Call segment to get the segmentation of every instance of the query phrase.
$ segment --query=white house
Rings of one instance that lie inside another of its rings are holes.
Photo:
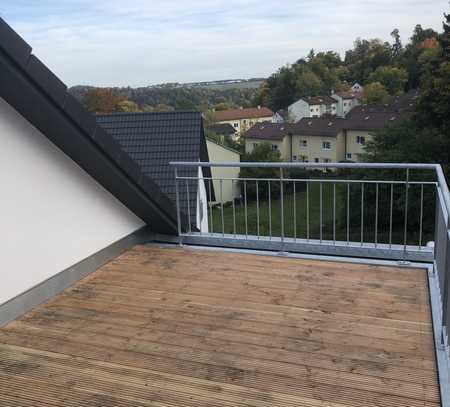
[[[332,115],[336,115],[337,101],[329,96],[311,96],[302,98],[292,104],[288,108],[288,115],[292,118],[293,122],[297,122],[306,117],[320,117],[326,114]]]
[[[361,104],[362,93],[349,91],[347,92],[337,92],[332,94],[331,96],[336,102],[336,115],[339,117],[344,117],[355,107]]]

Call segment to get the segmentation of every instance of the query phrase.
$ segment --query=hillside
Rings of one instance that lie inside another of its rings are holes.
[[[254,79],[248,80],[237,79],[233,80],[227,80],[184,84],[174,83],[135,88],[128,87],[118,88],[112,88],[112,92],[117,95],[135,103],[140,106],[148,106],[155,109],[159,106],[169,107],[175,109],[192,109],[204,111],[212,107],[222,103],[233,106],[249,106],[256,95],[260,86],[263,82],[263,79]],[[69,90],[78,100],[83,101],[88,91],[95,88],[91,86],[74,86]]]

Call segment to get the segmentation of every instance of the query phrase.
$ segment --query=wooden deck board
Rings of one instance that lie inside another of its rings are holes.
[[[355,406],[440,406],[426,274],[422,270],[302,260],[225,252],[138,245],[52,300],[0,329],[0,406],[118,406],[253,406],[257,407],[282,406],[338,407]]]

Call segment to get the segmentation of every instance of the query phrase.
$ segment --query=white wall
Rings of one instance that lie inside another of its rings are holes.
[[[0,304],[18,295],[39,283],[100,250],[143,226],[144,222],[138,218],[56,147],[0,97],[0,226],[1,234],[0,257]]]
[[[310,117],[311,115],[310,110],[310,106],[307,102],[302,99],[299,99],[299,100],[295,102],[288,107],[288,112],[289,114],[292,118],[294,122],[298,122],[299,121],[304,117]]]

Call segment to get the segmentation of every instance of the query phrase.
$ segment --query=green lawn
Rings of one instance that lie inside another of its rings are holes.
[[[295,233],[298,238],[306,238],[308,233],[307,220],[307,191],[296,191],[295,198],[292,191],[284,195],[284,232],[286,237],[294,237]],[[267,196],[260,197],[259,208],[259,236],[270,236],[270,213],[271,215],[271,224],[272,236],[281,236],[281,199],[272,199],[270,210]],[[318,183],[309,185],[309,238],[320,238],[320,188]],[[322,216],[323,224],[322,235],[323,239],[332,239],[333,233],[333,186],[329,184],[322,184]],[[254,201],[247,204],[247,225],[248,235],[258,235],[258,204]],[[245,219],[245,205],[235,204],[236,234],[246,234]],[[224,209],[224,233],[234,233],[233,210],[232,205],[226,205]],[[216,205],[213,209],[213,221],[212,230],[216,233],[222,233],[222,222],[221,207]],[[345,203],[345,191],[337,186],[336,191],[336,220],[342,210]],[[337,233],[342,234],[342,230],[336,221]],[[294,208],[296,208],[296,214],[294,217]],[[211,222],[209,217],[210,227],[211,231]]]
[[[292,191],[285,193],[284,200],[284,232],[286,237],[308,238],[308,215],[309,217],[309,239],[320,239],[320,183],[310,183],[309,190],[309,216],[307,212],[307,195],[306,190],[296,191],[295,200]],[[322,239],[327,240],[333,240],[333,184],[323,182],[322,187]],[[336,222],[336,240],[347,241],[347,187],[343,184],[336,184]],[[361,241],[360,199],[351,198],[350,206],[353,217],[349,222],[349,237],[351,241]],[[259,205],[259,236],[270,236],[270,223],[268,195],[261,194]],[[377,242],[382,243],[389,243],[389,231],[388,227],[389,209],[387,206],[379,209],[377,233]],[[271,199],[271,226],[272,236],[277,237],[281,236],[281,203],[279,199]],[[258,235],[258,209],[255,200],[247,203],[247,230],[249,235]],[[222,233],[222,214],[220,205],[212,208],[212,228],[211,224],[211,212],[208,213],[209,228],[215,233]],[[245,217],[245,206],[241,204],[235,204],[235,213],[236,234],[246,235]],[[375,242],[375,217],[367,213],[364,219],[364,242]],[[234,234],[233,209],[232,204],[226,204],[223,209],[224,233]],[[403,228],[402,220],[396,224],[394,219],[394,226],[392,236],[392,243],[403,244]],[[418,244],[418,234],[417,227],[411,227],[408,233],[408,244]],[[431,240],[433,236],[423,236],[423,241]],[[369,206],[374,202],[367,201],[365,205]],[[296,208],[296,215],[294,218],[294,208]],[[366,185],[366,189],[371,187]]]

